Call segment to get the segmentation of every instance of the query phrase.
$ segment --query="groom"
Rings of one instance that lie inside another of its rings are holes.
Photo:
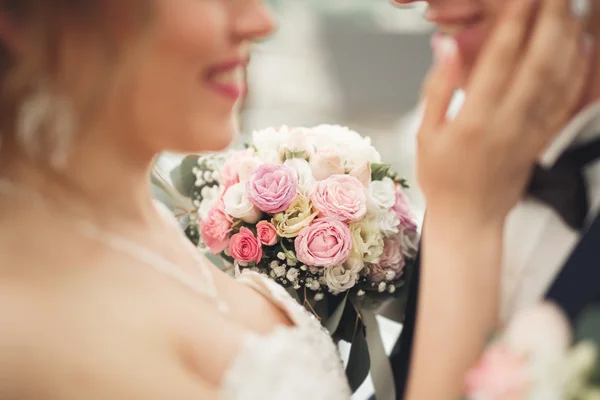
[[[507,219],[502,289],[502,320],[508,319],[517,311],[545,298],[558,303],[573,321],[588,304],[600,301],[600,152],[600,22],[600,2],[591,0],[588,32],[595,40],[595,69],[588,82],[589,92],[585,95],[581,110],[570,122],[542,156],[534,178],[530,184],[528,196],[513,209]],[[463,82],[467,81],[487,38],[507,3],[505,0],[427,0],[429,7],[428,19],[439,27],[440,31],[454,34],[464,65]],[[418,308],[419,272],[418,267],[409,286],[409,299],[402,334],[391,355],[398,400],[403,398],[408,378],[416,315]],[[391,0],[401,5],[413,3],[413,0]]]

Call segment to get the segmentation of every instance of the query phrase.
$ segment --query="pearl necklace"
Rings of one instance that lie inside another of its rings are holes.
[[[208,267],[204,266],[204,261],[195,247],[190,253],[205,278],[205,285],[200,284],[183,271],[179,266],[147,247],[118,234],[102,229],[88,220],[82,219],[68,219],[76,230],[91,239],[103,243],[116,252],[122,253],[152,267],[159,272],[178,281],[192,290],[208,298],[216,304],[219,311],[223,313],[228,313],[228,305],[219,298],[216,286],[211,272]],[[35,204],[39,207],[51,211],[49,203],[43,196],[34,190],[7,180],[0,180],[0,193],[8,196],[17,197]]]

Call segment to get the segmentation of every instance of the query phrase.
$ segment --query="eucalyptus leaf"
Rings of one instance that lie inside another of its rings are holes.
[[[385,177],[386,177],[392,165],[386,164],[373,163],[372,165],[371,163],[371,179],[374,180],[381,180]]]
[[[342,319],[347,302],[349,291],[347,291],[343,298],[335,310],[328,319],[324,323],[325,328],[329,331],[330,335],[333,335],[337,330]]]
[[[221,256],[213,254],[209,251],[206,251],[205,254],[206,258],[212,263],[220,269],[222,270],[226,269],[227,265],[226,267],[225,261]]]
[[[184,158],[179,166],[171,171],[171,179],[173,184],[179,192],[188,197],[191,197],[194,186],[196,180],[196,176],[193,172],[194,167],[197,167],[199,156],[197,155],[189,155]]]
[[[576,324],[575,333],[575,338],[578,340],[582,340],[582,339],[595,341],[596,343],[600,343],[600,306],[593,306],[586,309],[578,319]]]
[[[346,369],[346,375],[350,385],[352,392],[355,392],[363,383],[369,374],[371,365],[370,362],[369,352],[365,335],[365,329],[360,320],[352,342],[348,362]]]

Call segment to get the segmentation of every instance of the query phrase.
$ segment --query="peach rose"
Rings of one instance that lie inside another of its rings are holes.
[[[345,171],[342,160],[339,154],[334,148],[323,147],[318,149],[316,153],[311,157],[309,162],[314,178],[318,181],[324,180],[334,174],[343,174]]]
[[[277,241],[277,235],[275,227],[269,222],[264,220],[259,222],[256,226],[258,239],[263,245],[268,246],[273,246]]]
[[[344,222],[352,222],[361,220],[365,217],[367,210],[366,204],[367,200],[365,190],[361,182],[355,177],[348,175],[333,175],[328,178],[318,183],[311,197],[314,207],[318,210],[321,217],[329,217]]]

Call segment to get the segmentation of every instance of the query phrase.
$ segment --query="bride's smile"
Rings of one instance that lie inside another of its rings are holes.
[[[240,58],[225,62],[224,62],[209,69],[209,71],[204,75],[206,83],[214,90],[220,94],[225,96],[235,102],[243,95],[245,90],[244,73],[244,68],[246,64],[245,58]]]

